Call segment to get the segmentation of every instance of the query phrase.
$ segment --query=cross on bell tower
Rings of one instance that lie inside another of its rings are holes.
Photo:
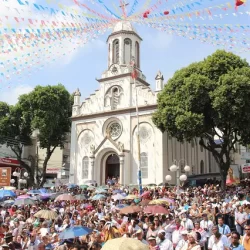
[[[123,17],[127,17],[126,8],[129,4],[130,3],[126,3],[124,0],[120,0],[120,4],[122,5],[118,6],[122,9]]]

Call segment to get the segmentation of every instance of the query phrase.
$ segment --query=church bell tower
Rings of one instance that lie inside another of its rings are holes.
[[[140,69],[140,44],[142,40],[140,36],[137,33],[129,21],[119,21],[115,26],[112,33],[109,36],[107,40],[108,48],[108,68],[112,67],[114,65],[119,65],[120,67],[128,65],[130,65],[130,64],[133,59],[135,63],[137,68]]]

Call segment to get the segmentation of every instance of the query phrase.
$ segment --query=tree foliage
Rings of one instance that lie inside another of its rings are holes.
[[[40,145],[40,147],[46,149],[46,155],[43,162],[42,177],[39,181],[41,186],[45,182],[46,170],[48,162],[56,147],[61,147],[62,149],[67,138],[67,134],[70,132],[71,120],[70,122],[72,103],[72,98],[63,85],[59,84],[55,86],[37,86],[31,93],[20,96],[17,105],[11,106],[4,102],[0,102],[0,143],[6,143],[7,146],[11,148],[16,155],[22,166],[26,168],[30,175],[34,176],[34,169],[29,167],[22,159],[23,146],[31,144],[31,135],[34,130],[39,130],[38,138]]]
[[[45,178],[47,165],[50,158],[56,148],[59,147],[63,148],[65,141],[66,143],[67,135],[70,131],[71,121],[70,122],[71,112],[71,97],[69,93],[63,85],[59,84],[56,86],[38,86],[27,96],[29,105],[28,113],[32,112],[32,120],[31,125],[33,130],[38,130],[39,132],[38,136],[40,147],[46,149],[46,155],[43,164],[42,177],[41,186],[45,182]]]
[[[31,116],[26,112],[24,103],[20,99],[18,103],[13,106],[3,102],[0,102],[0,144],[6,144],[7,148],[9,146],[16,156],[20,163],[21,167],[25,168],[29,173],[32,179],[34,174],[33,170],[22,157],[24,145],[25,146],[31,145],[31,135],[32,131],[31,126]]]
[[[162,132],[166,131],[176,138],[180,141],[186,140],[190,141],[194,138],[199,138],[199,144],[214,154],[213,155],[220,168],[223,184],[225,183],[227,172],[230,166],[230,153],[238,142],[244,145],[249,144],[250,140],[250,69],[249,64],[238,56],[228,52],[219,50],[201,62],[194,63],[183,69],[176,71],[174,75],[165,86],[163,91],[159,94],[158,101],[158,109],[153,116],[153,120],[156,125]],[[220,140],[219,144],[215,142],[216,136]]]

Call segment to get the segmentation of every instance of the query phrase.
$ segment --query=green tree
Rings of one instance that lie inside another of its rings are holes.
[[[59,84],[55,86],[37,86],[32,92],[28,94],[27,98],[28,98],[29,107],[27,110],[27,115],[32,114],[32,118],[31,125],[33,130],[39,130],[38,138],[40,143],[40,147],[46,150],[46,154],[43,163],[42,175],[41,177],[40,186],[42,186],[45,181],[47,165],[54,151],[58,147],[63,148],[65,141],[66,143],[67,135],[70,131],[71,123],[70,117],[71,117],[72,104],[71,106],[72,99],[69,93],[63,85]]]
[[[31,135],[32,131],[31,126],[31,115],[26,111],[25,94],[19,101],[16,105],[9,105],[4,102],[0,102],[0,144],[6,144],[7,147],[11,148],[20,164],[21,167],[26,169],[29,174],[29,184],[33,184],[34,177],[34,173],[33,168],[26,163],[22,157],[24,146],[31,145]]]
[[[175,137],[180,141],[186,140],[190,141],[195,138],[199,138],[199,144],[212,153],[219,167],[222,180],[222,188],[225,188],[226,179],[227,173],[231,163],[230,154],[234,149],[237,142],[246,145],[250,143],[250,70],[249,64],[238,56],[228,52],[218,50],[213,54],[200,62],[192,64],[175,72],[174,76],[170,79],[158,97],[158,109],[153,116],[153,120],[156,125],[162,132],[167,131],[171,136]],[[219,140],[219,144],[215,142],[216,136]]]

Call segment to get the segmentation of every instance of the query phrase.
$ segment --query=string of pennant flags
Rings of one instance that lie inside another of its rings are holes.
[[[0,0],[0,85],[10,81],[14,77],[21,79],[58,61],[63,57],[75,52],[79,48],[96,39],[115,26],[118,21],[126,20],[137,25],[144,26],[176,36],[180,36],[192,40],[197,40],[203,43],[208,43],[218,47],[240,53],[250,52],[250,40],[249,36],[250,24],[242,22],[242,18],[249,18],[248,0],[126,0],[69,0],[62,2],[55,0],[46,0],[38,2],[34,0]],[[233,18],[234,24],[230,23]],[[215,22],[220,19],[220,23]]]

